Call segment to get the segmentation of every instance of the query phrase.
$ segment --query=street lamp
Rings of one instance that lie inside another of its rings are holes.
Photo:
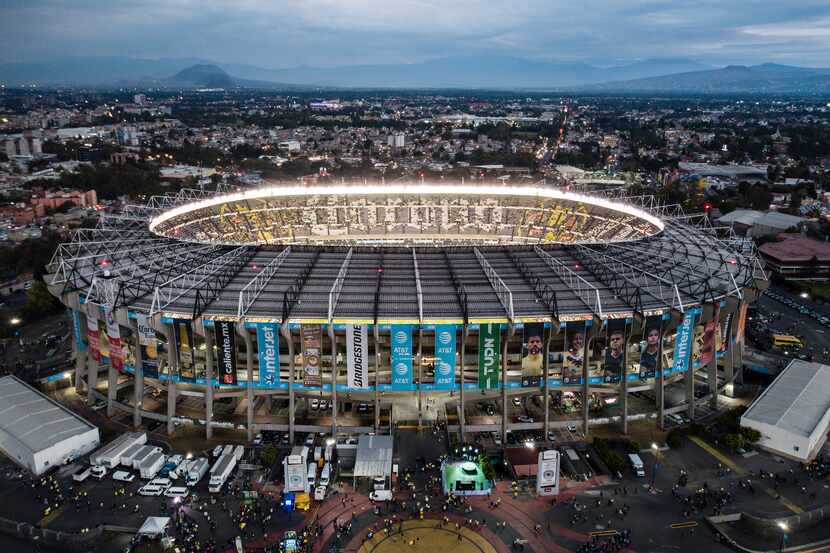
[[[800,295],[801,298],[804,299],[808,299],[809,297],[809,296],[808,292],[802,292]]]
[[[21,323],[22,322],[20,318],[16,317],[12,317],[10,320],[10,324],[13,325],[17,325]]]
[[[659,448],[656,442],[652,442],[651,447],[654,457],[654,461],[651,480],[651,488],[654,488],[656,477],[657,472],[660,467],[659,460]]]
[[[778,521],[778,526],[782,531],[778,552],[782,553],[784,544],[787,539],[788,525],[783,521]]]

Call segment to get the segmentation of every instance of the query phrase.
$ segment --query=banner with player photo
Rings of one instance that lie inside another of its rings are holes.
[[[214,321],[214,328],[217,351],[216,362],[216,371],[220,385],[237,385],[237,359],[235,341],[235,323],[230,321]]]
[[[414,383],[413,378],[412,341],[412,325],[406,324],[393,324],[391,327],[391,358],[392,380],[391,384],[393,390],[411,390]]]
[[[608,319],[606,322],[606,343],[603,355],[602,383],[617,383],[621,381],[625,356],[625,341],[626,319]]]
[[[522,371],[521,375],[523,387],[540,387],[543,373],[545,338],[545,330],[544,323],[525,323],[523,330],[523,344],[521,364]]]
[[[565,347],[562,370],[562,386],[578,385],[582,383],[583,371],[583,365],[585,353],[585,333],[586,329],[584,320],[583,321],[568,322],[565,328]]]
[[[478,351],[479,373],[478,384],[480,389],[495,389],[499,387],[501,375],[501,366],[500,349],[501,333],[500,324],[496,323],[479,324],[479,336]]]
[[[364,324],[357,325],[353,324],[346,327],[347,383],[347,388],[362,389],[367,389],[369,386],[369,374],[368,325]]]
[[[731,346],[732,334],[732,327],[733,325],[735,312],[731,311],[726,316],[720,328],[718,346],[717,350],[719,354],[727,352]]]
[[[180,320],[174,320],[173,324],[178,356],[178,375],[180,380],[191,381],[195,381],[195,357],[192,327],[190,321]]]
[[[265,388],[278,388],[279,378],[279,326],[275,323],[256,323],[259,369],[259,386]]]
[[[662,316],[652,316],[646,318],[644,323],[643,338],[641,345],[639,360],[639,379],[644,380],[655,378],[658,373],[661,369],[660,348],[660,343],[662,332]]]
[[[109,354],[110,364],[113,369],[122,372],[124,371],[124,355],[122,347],[119,325],[112,310],[104,308],[103,310],[105,318],[107,338],[109,345]]]
[[[709,364],[715,358],[715,354],[718,341],[719,319],[720,305],[715,303],[713,315],[711,319],[705,323],[700,343],[700,348],[699,363],[701,367]]]
[[[434,390],[449,390],[455,387],[456,340],[456,324],[439,324],[435,326],[435,367]]]
[[[303,372],[303,385],[306,387],[322,387],[321,363],[322,347],[322,325],[317,325],[302,325],[301,329]]]
[[[155,331],[149,324],[146,315],[139,313],[136,317],[138,332],[138,341],[142,356],[142,370],[145,376],[151,378],[158,378],[159,356],[158,342]]]

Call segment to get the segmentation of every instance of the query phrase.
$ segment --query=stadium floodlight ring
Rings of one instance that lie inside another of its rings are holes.
[[[158,235],[188,242],[230,245],[304,244],[309,245],[368,245],[377,246],[478,244],[505,245],[552,244],[603,244],[640,240],[663,232],[664,224],[658,217],[627,203],[550,188],[512,186],[420,184],[396,184],[313,186],[269,186],[218,196],[177,206],[154,217],[149,224],[149,230]]]

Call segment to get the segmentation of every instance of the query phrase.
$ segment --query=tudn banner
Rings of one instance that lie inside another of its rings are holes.
[[[89,348],[89,354],[95,362],[99,363],[101,362],[100,343],[100,337],[98,324],[98,320],[94,316],[87,313],[87,329]]]
[[[501,374],[500,359],[500,324],[496,323],[489,323],[479,325],[479,389],[493,389],[498,388]]]
[[[455,382],[456,338],[456,325],[452,324],[439,324],[435,326],[435,366],[434,389],[439,390],[449,390],[454,388]]]
[[[121,342],[120,333],[120,328],[112,310],[108,309],[104,309],[106,324],[106,330],[109,346],[109,354],[111,367],[116,370],[124,372],[124,355]]]
[[[692,340],[696,313],[692,308],[685,313],[683,321],[677,330],[674,350],[672,369],[666,374],[686,372],[688,369],[692,348]]]
[[[235,339],[235,323],[228,321],[214,321],[214,327],[217,347],[218,351],[217,362],[217,368],[220,383],[226,385],[237,385],[237,379]]]
[[[262,387],[273,388],[277,387],[279,379],[279,328],[277,324],[273,323],[256,323],[259,360],[259,385]]]
[[[369,359],[368,350],[368,325],[348,325],[346,329],[347,376],[347,388],[363,389],[368,388],[368,363]]]
[[[392,385],[392,390],[406,390],[411,389],[413,382],[412,339],[412,325],[406,324],[393,324],[391,327],[391,349]]]
[[[321,353],[322,331],[321,325],[303,325],[301,328],[303,364],[304,372],[303,385],[307,387],[320,387],[322,384],[321,367]]]

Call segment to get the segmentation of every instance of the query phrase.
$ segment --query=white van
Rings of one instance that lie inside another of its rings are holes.
[[[186,487],[171,487],[164,491],[164,496],[173,498],[178,497],[186,497],[189,493],[189,489]]]
[[[107,468],[101,464],[96,466],[92,467],[90,475],[94,478],[101,480],[107,475]]]
[[[324,486],[318,486],[314,491],[314,499],[318,501],[323,501],[324,499],[325,501],[327,488]]]
[[[316,480],[317,472],[317,465],[314,463],[309,463],[308,466],[307,478],[309,487],[313,487]]]
[[[390,501],[392,498],[392,490],[387,490],[382,489],[380,490],[375,490],[370,492],[369,496],[370,500],[375,501]]]
[[[165,492],[164,488],[147,484],[138,490],[138,494],[144,496],[160,496]]]
[[[326,463],[321,473],[320,482],[321,486],[325,487],[329,485],[331,469],[331,465],[328,463]]]
[[[323,450],[321,446],[316,446],[314,450],[314,462],[319,461],[322,456]]]
[[[150,481],[147,485],[159,487],[165,490],[172,486],[172,480],[165,478],[157,478]]]
[[[131,482],[135,479],[134,475],[126,471],[115,471],[112,475],[113,480],[123,482]]]
[[[76,471],[73,475],[73,480],[77,482],[82,482],[86,480],[90,475],[93,467],[86,467],[81,470]]]

